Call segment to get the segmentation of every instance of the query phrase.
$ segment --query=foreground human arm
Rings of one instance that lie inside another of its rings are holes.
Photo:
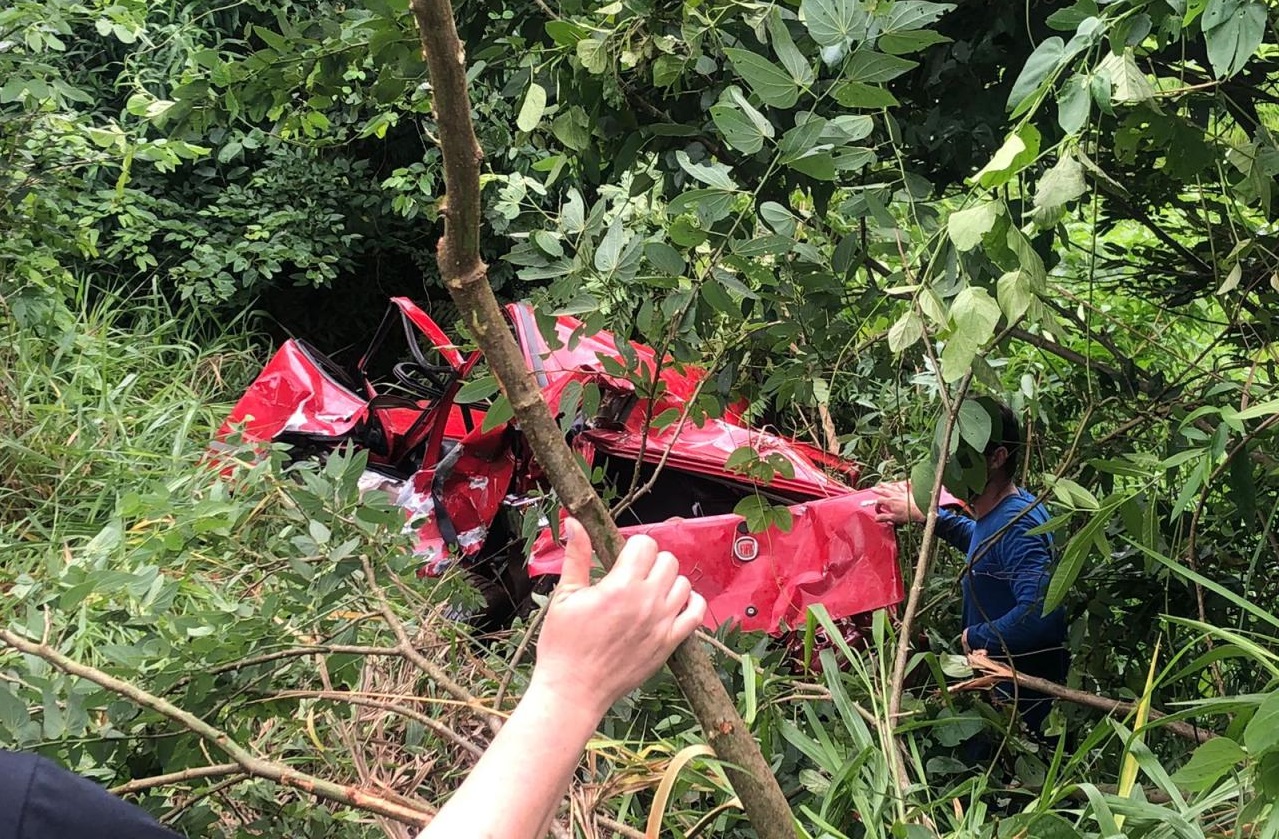
[[[912,522],[921,523],[925,521],[925,514],[914,502],[908,482],[901,481],[876,485],[872,490],[876,496],[875,517],[877,521],[900,525]],[[938,511],[937,534],[958,550],[967,551],[971,544],[974,527],[973,520],[943,507]]]
[[[663,664],[675,647],[701,624],[707,605],[679,572],[676,560],[645,535],[628,539],[613,569],[595,585],[590,585],[591,546],[581,526],[570,519],[566,524],[568,538],[561,579],[548,607],[537,649],[537,660],[527,693],[462,785],[417,839],[534,839],[541,836],[563,797],[586,744],[609,706],[638,686]]]

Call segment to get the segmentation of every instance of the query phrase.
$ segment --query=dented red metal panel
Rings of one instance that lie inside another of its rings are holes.
[[[608,373],[600,359],[606,358],[623,362],[615,336],[606,330],[590,334],[584,333],[582,320],[565,314],[556,318],[556,334],[560,347],[551,350],[537,326],[533,308],[527,303],[507,304],[506,309],[530,370],[534,373],[540,387],[554,386],[566,378],[591,374],[598,376],[606,385],[625,392],[633,392],[634,385],[624,378]],[[695,365],[678,365],[668,356],[657,377],[666,387],[647,415],[656,416],[668,408],[684,406],[695,397],[699,383],[708,375],[704,369]],[[648,346],[633,341],[629,343],[642,371],[650,378],[656,367],[657,352]],[[726,421],[740,425],[745,402],[738,402],[728,407],[722,418]]]
[[[450,364],[459,371],[469,370],[478,356],[474,354],[471,359],[465,359],[455,344],[430,316],[408,298],[402,297],[393,297],[390,301],[404,313]]]
[[[766,432],[734,425],[721,420],[708,420],[701,428],[691,423],[669,425],[659,430],[651,430],[646,438],[641,431],[593,429],[582,435],[604,453],[638,460],[643,445],[643,460],[654,464],[665,458],[668,466],[684,471],[724,478],[743,485],[751,482],[743,474],[725,469],[727,458],[738,448],[752,447],[762,459],[775,455],[790,465],[794,475],[777,474],[768,485],[770,489],[789,496],[818,498],[849,493],[851,489],[822,470],[792,441]]]
[[[290,339],[281,346],[243,395],[216,434],[217,439],[225,439],[237,425],[243,424],[243,435],[249,441],[270,441],[284,433],[301,433],[337,437],[347,434],[366,414],[366,401],[332,379],[297,341]]]
[[[865,491],[790,506],[793,527],[785,533],[773,528],[758,534],[746,533],[743,518],[733,515],[676,520],[621,529],[624,535],[648,534],[679,559],[681,571],[709,604],[705,625],[710,629],[731,621],[746,630],[774,632],[803,625],[806,608],[820,602],[836,619],[893,605],[904,597],[894,532],[890,525],[874,521],[873,493]],[[547,531],[537,540],[529,566],[533,574],[558,574],[564,550],[552,541]]]

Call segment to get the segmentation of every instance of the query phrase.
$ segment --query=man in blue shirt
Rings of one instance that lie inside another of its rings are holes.
[[[980,494],[968,501],[973,517],[945,509],[938,512],[938,536],[966,554],[968,561],[962,580],[963,645],[965,652],[984,649],[993,657],[1005,659],[1018,672],[1059,682],[1064,681],[1068,666],[1065,608],[1060,607],[1044,615],[1045,594],[1052,570],[1053,550],[1051,536],[1027,533],[1048,520],[1047,512],[1030,493],[1016,485],[1015,477],[1021,455],[1022,437],[1016,417],[1006,405],[998,404],[985,454],[988,480]],[[916,506],[905,483],[877,486],[877,520],[899,524],[924,521],[924,513]],[[999,694],[1015,700],[1018,712],[1035,736],[1041,734],[1052,700],[1044,694],[1011,685],[1000,685]]]

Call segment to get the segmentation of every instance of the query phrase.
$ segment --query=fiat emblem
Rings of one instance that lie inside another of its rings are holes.
[[[736,538],[733,545],[733,552],[736,559],[742,562],[750,562],[756,559],[759,554],[759,545],[757,541],[754,537],[748,535]]]

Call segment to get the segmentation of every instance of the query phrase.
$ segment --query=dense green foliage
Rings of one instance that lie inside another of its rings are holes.
[[[905,796],[890,795],[886,711],[893,628],[880,624],[869,653],[796,679],[762,639],[731,636],[724,666],[812,836],[1279,835],[1279,629],[1276,560],[1279,241],[1272,218],[1279,163],[1276,8],[1260,0],[1083,0],[1017,7],[985,1],[550,2],[457,5],[485,164],[485,246],[495,287],[712,365],[716,373],[705,407],[743,393],[763,419],[859,458],[877,475],[930,481],[945,407],[964,390],[1005,396],[1029,423],[1025,483],[1051,500],[1061,559],[1050,595],[1071,607],[1072,686],[1173,711],[1222,736],[1196,749],[1155,726],[1134,737],[1132,721],[1063,703],[1052,728],[1074,734],[1056,754],[1010,733],[997,772],[964,764],[963,741],[1003,719],[953,686],[959,558],[944,554],[931,573],[901,743],[917,785]],[[0,13],[0,621],[191,710],[261,753],[324,777],[385,784],[436,801],[468,756],[401,712],[415,708],[474,738],[480,729],[409,667],[347,652],[258,660],[271,652],[388,643],[358,558],[371,557],[411,633],[476,696],[493,697],[523,636],[476,649],[431,608],[463,593],[412,579],[386,514],[356,499],[357,458],[311,469],[262,463],[227,483],[197,464],[213,428],[263,356],[254,307],[334,348],[356,340],[392,290],[438,298],[432,255],[442,186],[431,95],[405,2],[18,2]],[[0,653],[0,744],[39,748],[110,784],[222,761],[168,721],[26,658]],[[608,719],[581,801],[639,825],[669,755],[698,738],[670,685],[661,679]],[[376,823],[254,780],[217,788],[219,778],[169,785],[143,799],[192,834],[377,835]],[[684,831],[728,799],[716,770],[697,761],[677,787],[668,821]],[[944,468],[952,488],[969,482],[989,428],[962,417]],[[392,713],[316,696],[331,689],[430,700]],[[715,814],[714,834],[741,830],[733,808]]]

